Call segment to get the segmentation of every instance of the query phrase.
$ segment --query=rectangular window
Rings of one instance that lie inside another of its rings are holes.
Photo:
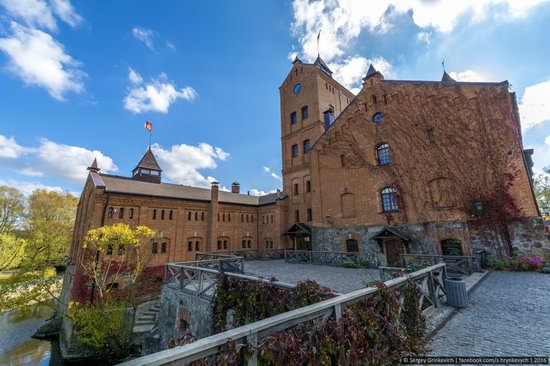
[[[228,249],[228,240],[224,240],[223,243],[223,245],[224,249]]]
[[[244,222],[244,216],[245,215],[241,214],[241,222]]]
[[[167,251],[167,243],[165,242],[164,241],[161,245],[161,253],[166,253]]]
[[[129,210],[129,219],[133,219],[134,217],[134,210],[135,209],[131,208]]]
[[[299,193],[299,185],[296,183],[294,183],[293,186],[293,193],[294,195],[298,195]]]
[[[312,220],[312,210],[313,209],[309,208],[307,210],[307,221],[311,222]]]
[[[223,241],[219,240],[217,242],[217,249],[220,250],[222,249],[222,242]]]
[[[290,116],[290,120],[292,125],[296,124],[297,122],[297,114],[296,112],[292,112]]]
[[[312,181],[308,180],[306,182],[306,192],[309,193],[311,192],[311,182]]]
[[[191,221],[192,217],[192,212],[189,211],[188,214],[188,221]]]
[[[169,213],[169,220],[172,220],[173,218],[173,210],[170,210]]]
[[[247,241],[248,247],[249,248],[253,247],[252,246],[252,244],[251,240],[249,240]]]
[[[295,222],[300,222],[300,212],[299,210],[295,210]]]
[[[341,167],[345,167],[345,155],[340,155],[340,161]]]
[[[311,144],[309,139],[307,139],[303,141],[303,149],[304,153],[306,153],[310,151],[311,149]]]
[[[225,213],[222,213],[222,221],[225,222],[226,221],[226,217]]]
[[[229,212],[228,214],[228,222],[232,221],[231,220],[231,216]]]
[[[246,240],[242,240],[242,248],[246,248]]]
[[[194,250],[193,249],[193,243],[192,241],[188,241],[188,246],[187,250],[190,251]]]
[[[153,211],[153,217],[152,217],[154,221],[156,219],[157,215],[157,211],[155,208]]]
[[[435,143],[434,133],[433,128],[429,128],[428,130],[427,128],[428,139],[431,144]]]
[[[195,250],[198,251],[200,250],[200,241],[195,241]]]
[[[198,221],[198,212],[195,212],[195,221]]]
[[[292,151],[291,149],[292,157],[298,157],[299,153],[298,145],[297,144],[293,144],[295,145],[292,145]]]
[[[251,222],[254,223],[254,215],[251,215]]]
[[[201,221],[204,221],[205,217],[205,213],[203,212],[202,211],[201,217]]]
[[[124,208],[120,208],[119,211],[119,218],[122,219],[124,218]]]
[[[161,220],[164,220],[165,218],[165,210],[161,210]]]
[[[273,223],[273,215],[270,216],[271,219],[271,223]]]
[[[113,207],[109,207],[108,212],[108,218],[111,219],[113,218],[114,213],[114,209]]]
[[[249,222],[249,215],[246,215],[246,222]]]
[[[157,254],[158,252],[158,243],[154,242],[152,245],[152,254]]]
[[[302,120],[303,119],[307,119],[309,114],[308,111],[308,106],[303,106],[301,109]]]

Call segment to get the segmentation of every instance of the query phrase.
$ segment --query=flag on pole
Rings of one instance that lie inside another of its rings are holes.
[[[145,123],[145,127],[150,133],[152,130],[152,123],[148,121],[146,121]]]

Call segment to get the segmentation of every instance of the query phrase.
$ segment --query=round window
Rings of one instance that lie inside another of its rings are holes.
[[[372,118],[373,122],[377,124],[380,124],[382,122],[383,118],[383,114],[381,112],[377,112],[379,113],[374,114]]]
[[[293,90],[295,94],[301,93],[300,92],[302,88],[302,85],[300,83],[296,83]]]

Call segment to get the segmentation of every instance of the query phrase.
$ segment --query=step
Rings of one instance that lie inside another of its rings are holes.
[[[144,316],[157,316],[159,312],[156,312],[149,310],[142,313],[142,316],[146,315]]]
[[[133,327],[133,333],[140,333],[151,332],[155,327],[155,325],[153,324],[148,324],[146,325],[137,325]]]
[[[144,314],[137,319],[139,320],[152,320],[152,321],[156,320],[156,314]]]

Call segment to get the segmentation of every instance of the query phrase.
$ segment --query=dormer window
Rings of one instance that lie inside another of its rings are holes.
[[[133,174],[133,179],[147,182],[156,183],[161,183],[161,173],[162,171],[151,149],[149,148],[141,160],[132,172]]]

